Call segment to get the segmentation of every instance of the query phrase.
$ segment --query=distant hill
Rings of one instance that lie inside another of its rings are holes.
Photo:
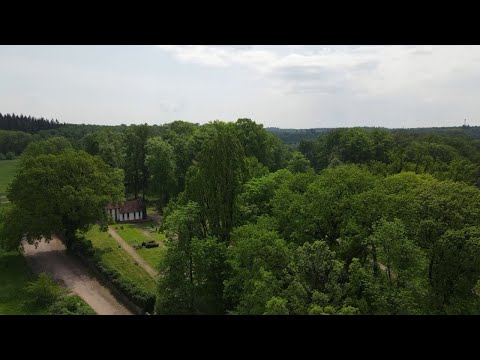
[[[297,145],[303,140],[311,140],[316,138],[321,134],[334,130],[336,128],[322,128],[300,129],[285,129],[273,127],[269,127],[265,129],[278,137],[284,142],[288,144]],[[406,132],[420,134],[430,133],[460,135],[467,135],[480,140],[480,126],[470,126],[451,127],[414,128],[396,129],[380,128],[388,131],[397,132]],[[356,127],[366,130],[378,129],[380,127]]]
[[[311,140],[317,138],[320,134],[328,132],[334,129],[332,128],[324,128],[302,129],[284,129],[273,127],[269,127],[265,129],[271,133],[277,136],[284,142],[288,144],[299,144],[301,140]]]

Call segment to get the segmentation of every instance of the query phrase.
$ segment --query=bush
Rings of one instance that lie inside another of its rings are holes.
[[[86,256],[90,258],[90,257],[94,257],[95,253],[95,250],[91,241],[82,236],[76,238],[76,239],[72,244],[72,248],[71,246],[72,251]]]
[[[49,310],[49,314],[54,315],[94,315],[96,314],[81,298],[76,295],[70,296],[63,296],[52,305],[50,306]]]
[[[64,293],[64,290],[57,285],[54,280],[49,277],[46,273],[41,273],[36,281],[30,283],[26,286],[25,290],[31,296],[31,301],[37,305],[48,306],[59,300]]]
[[[5,154],[0,152],[0,160],[6,160],[6,158]]]
[[[6,160],[14,160],[15,158],[15,154],[12,152],[7,152],[5,156]]]

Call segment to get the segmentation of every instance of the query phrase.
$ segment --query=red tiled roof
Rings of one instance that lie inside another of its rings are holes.
[[[130,200],[120,204],[113,204],[111,203],[107,204],[106,209],[119,209],[120,214],[142,211],[143,209],[143,203],[140,199],[136,199],[134,200]]]

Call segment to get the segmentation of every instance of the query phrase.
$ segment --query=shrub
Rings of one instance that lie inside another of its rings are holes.
[[[73,252],[78,252],[76,253],[82,254],[88,257],[94,257],[95,253],[95,250],[91,241],[82,236],[78,237],[77,237],[76,241],[73,242],[71,248]]]
[[[52,315],[94,315],[96,314],[81,298],[76,295],[70,296],[63,296],[52,305],[50,307],[48,312]]]
[[[14,160],[15,158],[15,154],[12,152],[7,152],[5,156],[6,160]]]
[[[6,160],[6,158],[5,154],[0,152],[0,160]]]
[[[64,290],[57,285],[54,280],[49,277],[46,273],[41,273],[36,281],[30,283],[26,286],[25,290],[30,296],[32,302],[38,305],[47,306],[52,304],[60,298],[64,294]]]

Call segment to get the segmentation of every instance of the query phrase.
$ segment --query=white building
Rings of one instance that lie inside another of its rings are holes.
[[[107,215],[111,216],[112,219],[117,222],[122,222],[143,219],[143,203],[139,198],[134,200],[130,200],[120,204],[108,204],[106,207]]]

